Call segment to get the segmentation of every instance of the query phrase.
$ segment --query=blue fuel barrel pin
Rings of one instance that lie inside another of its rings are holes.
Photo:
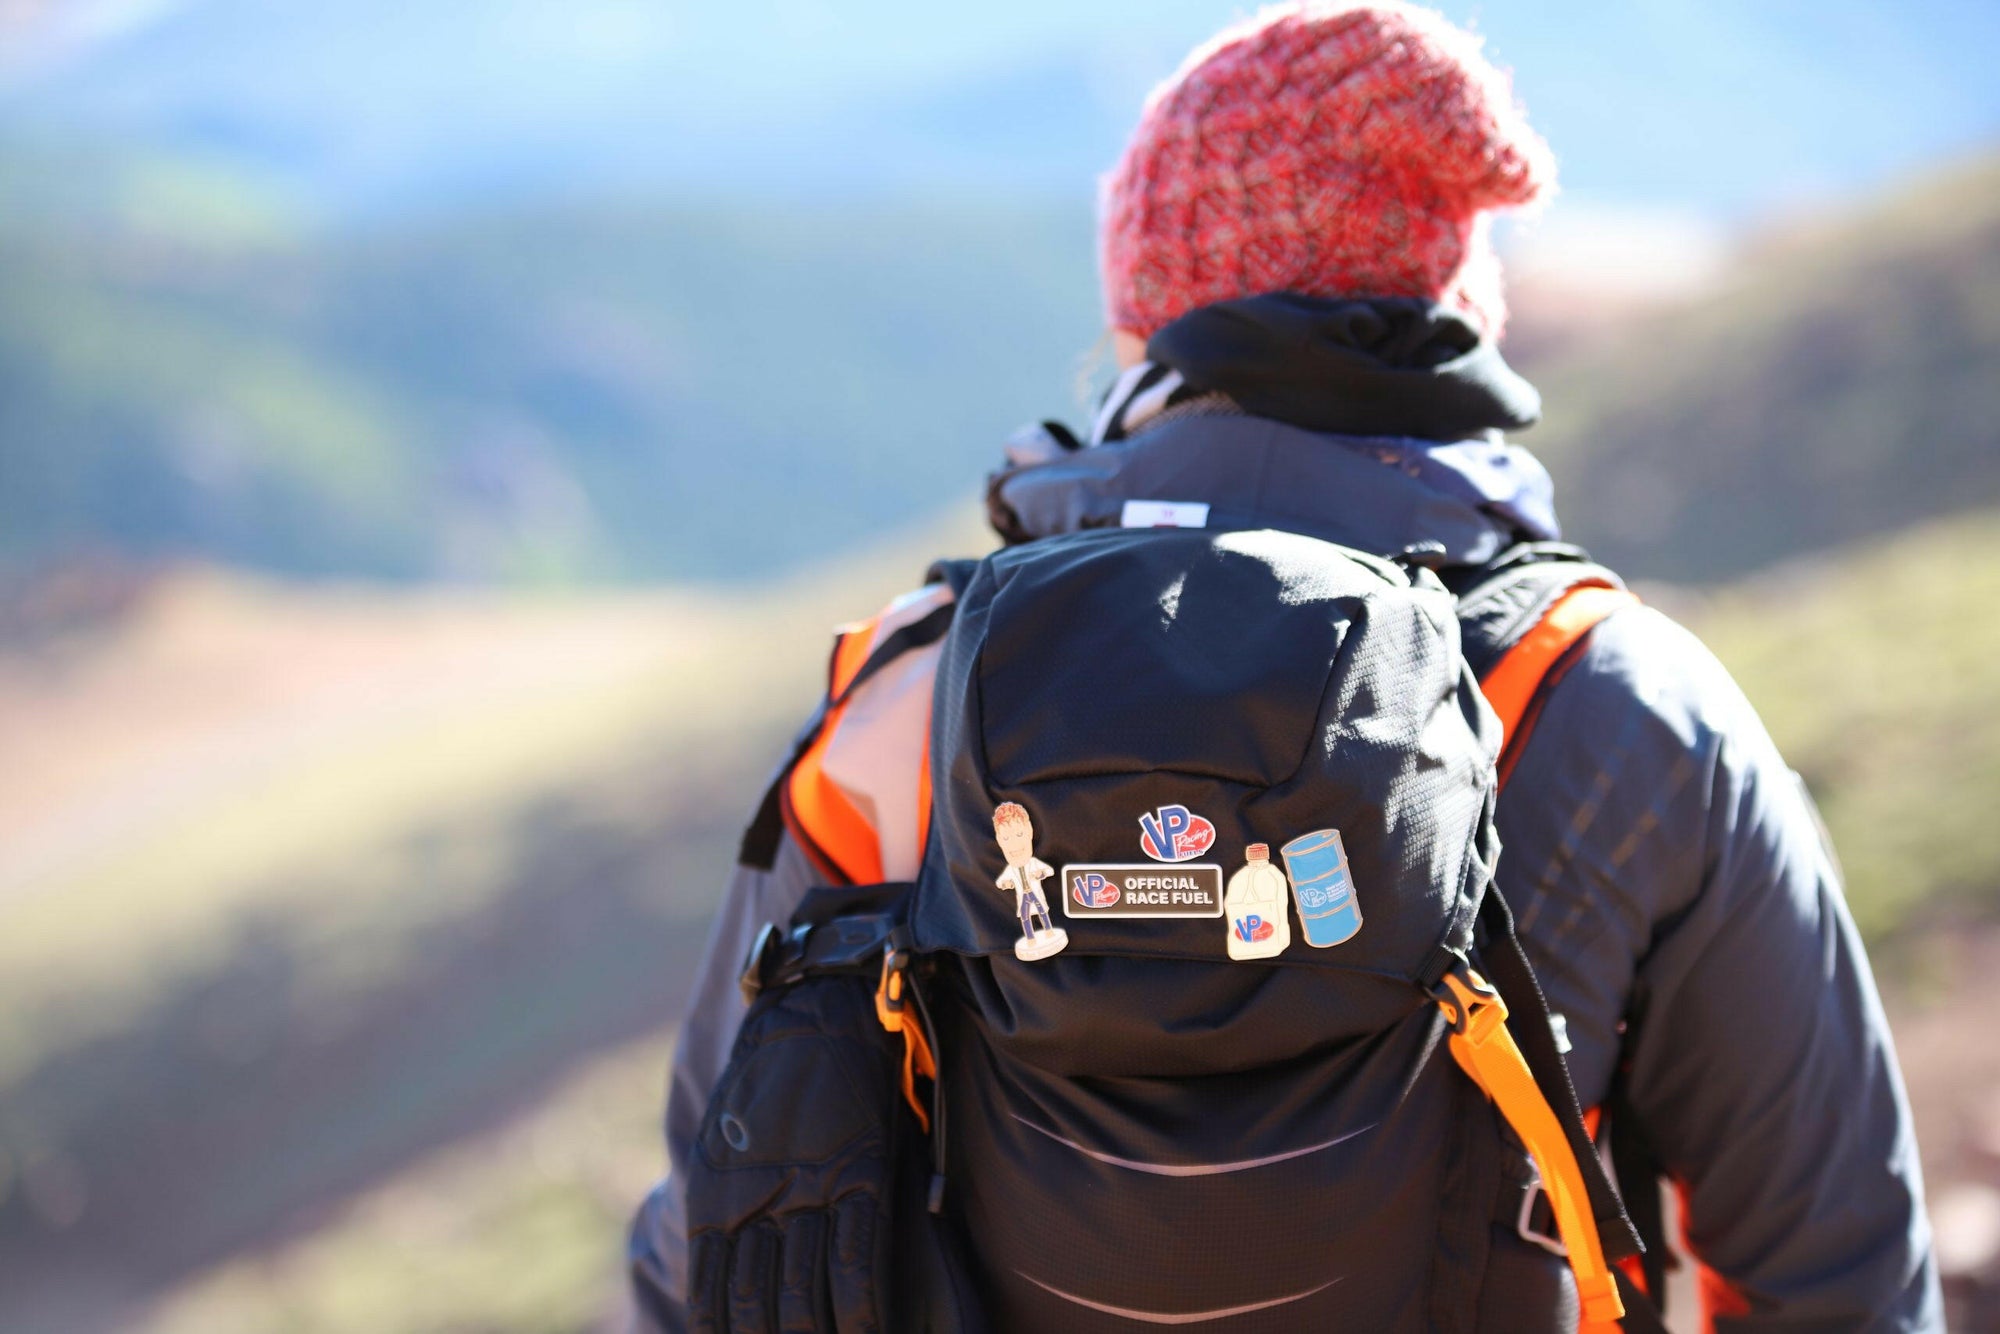
[[[1308,945],[1327,948],[1350,939],[1361,927],[1362,919],[1341,837],[1337,830],[1330,829],[1304,834],[1287,842],[1281,849]]]

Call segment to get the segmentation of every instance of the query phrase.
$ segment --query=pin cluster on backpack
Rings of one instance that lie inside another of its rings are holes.
[[[1167,804],[1139,817],[1139,846],[1149,863],[1066,863],[1059,873],[1034,855],[1034,827],[1025,807],[1009,801],[994,808],[994,835],[1006,864],[994,885],[1015,894],[1021,933],[1013,952],[1025,962],[1049,958],[1069,945],[1068,932],[1054,925],[1041,884],[1053,876],[1059,881],[1065,918],[1225,918],[1227,957],[1241,962],[1279,957],[1293,942],[1288,897],[1297,903],[1306,942],[1314,947],[1330,947],[1353,937],[1362,921],[1339,830],[1318,830],[1290,840],[1282,848],[1286,870],[1271,865],[1269,843],[1248,844],[1243,867],[1224,883],[1221,865],[1192,861],[1214,847],[1217,835],[1214,823],[1183,805]]]

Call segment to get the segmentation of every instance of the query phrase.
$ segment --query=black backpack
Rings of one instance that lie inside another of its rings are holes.
[[[1527,547],[1449,587],[1419,559],[1388,561],[1289,532],[1110,528],[1050,538],[940,570],[958,595],[925,633],[942,636],[930,737],[931,830],[914,884],[815,889],[791,924],[767,929],[744,972],[752,1002],[688,1168],[692,1327],[719,1330],[1129,1330],[1137,1324],[1210,1324],[1236,1331],[1473,1329],[1490,1292],[1497,1201],[1524,1200],[1549,1212],[1546,1289],[1510,1328],[1567,1328],[1610,1329],[1633,1286],[1612,1264],[1642,1250],[1584,1128],[1542,999],[1492,880],[1499,851],[1491,820],[1504,737],[1478,681],[1578,589],[1616,586],[1570,548]],[[783,809],[780,779],[746,842],[745,859],[767,858]],[[871,654],[800,738],[801,755],[879,661]],[[1574,635],[1536,673],[1558,676]]]

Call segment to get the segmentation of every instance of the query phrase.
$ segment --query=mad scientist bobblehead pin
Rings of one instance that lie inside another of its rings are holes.
[[[1249,960],[1275,957],[1290,945],[1287,884],[1285,876],[1269,863],[1269,844],[1253,843],[1246,850],[1247,864],[1230,878],[1225,899],[1225,914],[1228,924],[1227,949],[1232,960]]]
[[[1320,830],[1294,838],[1281,848],[1298,907],[1307,944],[1317,947],[1330,947],[1351,938],[1361,928],[1362,920],[1343,843],[1338,830]]]
[[[1053,868],[1033,855],[1034,828],[1025,807],[1009,801],[996,807],[993,817],[995,837],[1008,865],[995,882],[998,888],[1015,892],[1022,936],[1013,946],[1017,957],[1027,962],[1047,958],[1063,950],[1069,942],[1066,931],[1053,925],[1040,883],[1055,874]]]

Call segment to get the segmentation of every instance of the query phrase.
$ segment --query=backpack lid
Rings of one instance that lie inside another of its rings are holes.
[[[1461,657],[1452,597],[1433,576],[1304,535],[1271,530],[1125,529],[1080,532],[998,552],[966,581],[939,668],[931,744],[935,823],[912,913],[916,947],[985,956],[1013,951],[1032,907],[995,838],[994,809],[1011,801],[1028,812],[1043,897],[1072,954],[1227,960],[1221,889],[1255,843],[1342,854],[1364,925],[1335,948],[1296,939],[1270,963],[1354,969],[1426,983],[1470,944],[1472,918],[1492,872],[1490,816],[1498,735]],[[1095,904],[1079,878],[1095,867],[1109,870]],[[1296,899],[1315,873],[1289,864]]]

